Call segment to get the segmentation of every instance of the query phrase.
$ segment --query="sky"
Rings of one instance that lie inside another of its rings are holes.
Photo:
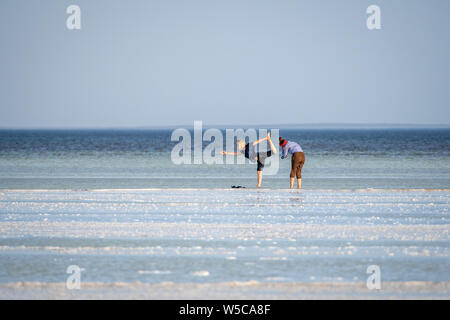
[[[1,0],[0,8],[0,127],[29,128],[72,128],[137,127],[192,125],[194,120],[201,120],[205,125],[335,123],[381,123],[450,124],[450,62],[450,0],[342,0],[118,0],[49,0],[45,1]],[[68,5],[77,4],[81,10],[81,30],[69,30],[66,25]],[[368,5],[379,5],[381,12],[381,30],[369,30],[366,25]]]

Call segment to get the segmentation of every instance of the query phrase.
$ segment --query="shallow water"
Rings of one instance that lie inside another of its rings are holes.
[[[365,282],[368,276],[365,271],[369,265],[380,265],[383,281],[450,281],[449,190],[304,190],[300,192],[284,190],[180,189],[149,189],[145,190],[4,190],[0,192],[0,283],[21,281],[42,282],[64,282],[67,278],[66,270],[69,265],[77,265],[83,268],[82,281],[91,282],[219,282],[242,281],[273,282]]]

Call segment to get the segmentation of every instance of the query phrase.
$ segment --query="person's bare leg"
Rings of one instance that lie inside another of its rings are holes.
[[[297,189],[301,189],[302,179],[300,178],[301,179],[297,179]]]
[[[270,132],[268,132],[267,136],[267,140],[269,144],[271,150],[273,154],[277,154],[277,152],[276,148],[272,142],[270,136]]]
[[[262,177],[262,171],[257,171],[257,188],[261,187]]]
[[[291,177],[290,180],[290,189],[293,189],[294,183],[294,178]]]

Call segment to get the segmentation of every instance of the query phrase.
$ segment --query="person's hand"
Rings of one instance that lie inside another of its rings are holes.
[[[222,150],[221,153],[222,155],[226,155],[226,152]]]

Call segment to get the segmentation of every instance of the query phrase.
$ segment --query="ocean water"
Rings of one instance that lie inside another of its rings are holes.
[[[104,130],[58,131],[28,130],[20,131],[0,130],[0,189],[72,189],[125,188],[228,188],[233,185],[256,187],[256,167],[254,163],[227,165],[174,165],[171,160],[171,151],[176,142],[170,142],[171,130]],[[280,130],[280,136],[301,143],[306,155],[306,162],[302,173],[304,187],[308,189],[377,188],[414,188],[441,189],[450,187],[450,129],[385,129],[359,130],[355,129],[327,130],[312,129],[308,130],[287,130]],[[278,174],[273,176],[264,175],[263,187],[279,189],[289,187],[290,159],[280,160]]]
[[[413,281],[450,282],[450,130],[399,130],[281,130],[281,136],[300,142],[306,153],[302,191],[287,190],[290,160],[282,160],[278,175],[263,178],[264,189],[254,189],[256,165],[174,165],[170,160],[171,143],[169,130],[27,131],[0,131],[0,284],[23,282],[66,283],[68,266],[77,264],[82,270],[82,282],[201,283],[229,283],[251,281],[258,283],[366,282],[368,265],[380,266],[382,281]],[[247,189],[230,189],[235,184],[244,185]]]

